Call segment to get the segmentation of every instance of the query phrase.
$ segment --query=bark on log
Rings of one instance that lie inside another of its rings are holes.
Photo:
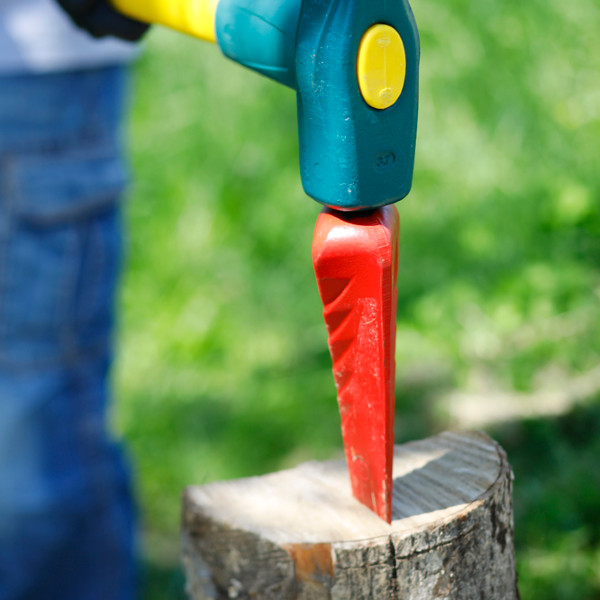
[[[293,469],[264,476],[187,488],[184,494],[183,515],[184,562],[188,594],[195,600],[253,599],[276,600],[366,599],[431,600],[516,600],[518,596],[513,542],[512,499],[512,473],[502,449],[484,433],[457,434],[445,433],[439,436],[395,447],[392,525],[386,524],[351,496],[345,461],[310,462]]]

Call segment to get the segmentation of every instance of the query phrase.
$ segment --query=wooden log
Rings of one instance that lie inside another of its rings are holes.
[[[514,600],[518,598],[513,540],[512,499],[512,473],[502,449],[483,433],[445,434],[395,447],[392,522],[390,526],[352,497],[345,461],[309,462],[296,468],[263,476],[188,488],[184,493],[183,514],[184,561],[188,593],[193,600],[255,599],[274,600],[366,599],[437,600]]]

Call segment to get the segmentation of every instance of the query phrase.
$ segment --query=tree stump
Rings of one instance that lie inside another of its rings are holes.
[[[274,600],[366,599],[431,600],[516,600],[518,596],[513,542],[512,499],[512,472],[501,447],[483,433],[445,434],[395,447],[392,522],[390,526],[352,497],[345,461],[309,462],[296,468],[263,476],[188,488],[184,493],[183,518],[184,561],[188,593],[193,600],[255,599]]]

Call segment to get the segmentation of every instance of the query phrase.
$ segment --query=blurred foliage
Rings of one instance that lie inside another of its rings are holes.
[[[514,491],[516,548],[518,561],[520,593],[523,599],[538,598],[549,600],[585,599],[596,600],[600,597],[600,520],[597,515],[600,505],[600,394],[586,405],[578,406],[564,416],[550,419],[527,420],[496,428],[490,433],[503,445],[509,456],[515,475]]]
[[[320,208],[303,194],[298,175],[295,94],[222,59],[217,48],[156,28],[136,69],[133,118],[130,127],[134,182],[127,210],[131,227],[128,266],[122,298],[122,332],[117,379],[118,425],[129,441],[138,469],[149,562],[147,598],[181,598],[181,576],[174,569],[176,550],[162,557],[157,535],[176,542],[180,491],[185,485],[256,474],[341,453],[341,438],[325,333],[310,257],[312,229]],[[568,380],[598,367],[600,354],[600,178],[598,146],[600,135],[600,6],[596,0],[479,2],[414,0],[422,47],[420,124],[413,193],[399,206],[403,225],[399,279],[397,441],[426,436],[448,425],[442,391],[468,387],[475,373],[483,373],[494,388],[533,392],[545,383],[549,369]],[[598,402],[590,402],[563,419],[519,422],[508,432],[499,432],[517,474],[515,485],[519,563],[523,598],[600,599],[598,527],[592,513],[598,509],[598,444],[589,432],[600,423]]]

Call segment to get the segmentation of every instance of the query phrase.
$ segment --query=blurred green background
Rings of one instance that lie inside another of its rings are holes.
[[[600,599],[600,241],[600,4],[595,0],[544,0],[484,2],[413,0],[422,43],[420,123],[413,193],[399,206],[402,222],[398,317],[397,442],[419,438],[447,428],[484,428],[505,446],[515,471],[515,522],[520,586],[523,599]],[[178,563],[179,495],[185,485],[263,473],[309,460],[341,456],[341,436],[325,334],[310,255],[312,230],[320,208],[303,194],[298,175],[295,94],[224,60],[216,48],[155,27],[136,70],[130,138],[134,183],[127,209],[130,226],[128,267],[122,298],[121,340],[116,380],[116,425],[128,441],[137,469],[144,535],[145,600],[185,598]]]

